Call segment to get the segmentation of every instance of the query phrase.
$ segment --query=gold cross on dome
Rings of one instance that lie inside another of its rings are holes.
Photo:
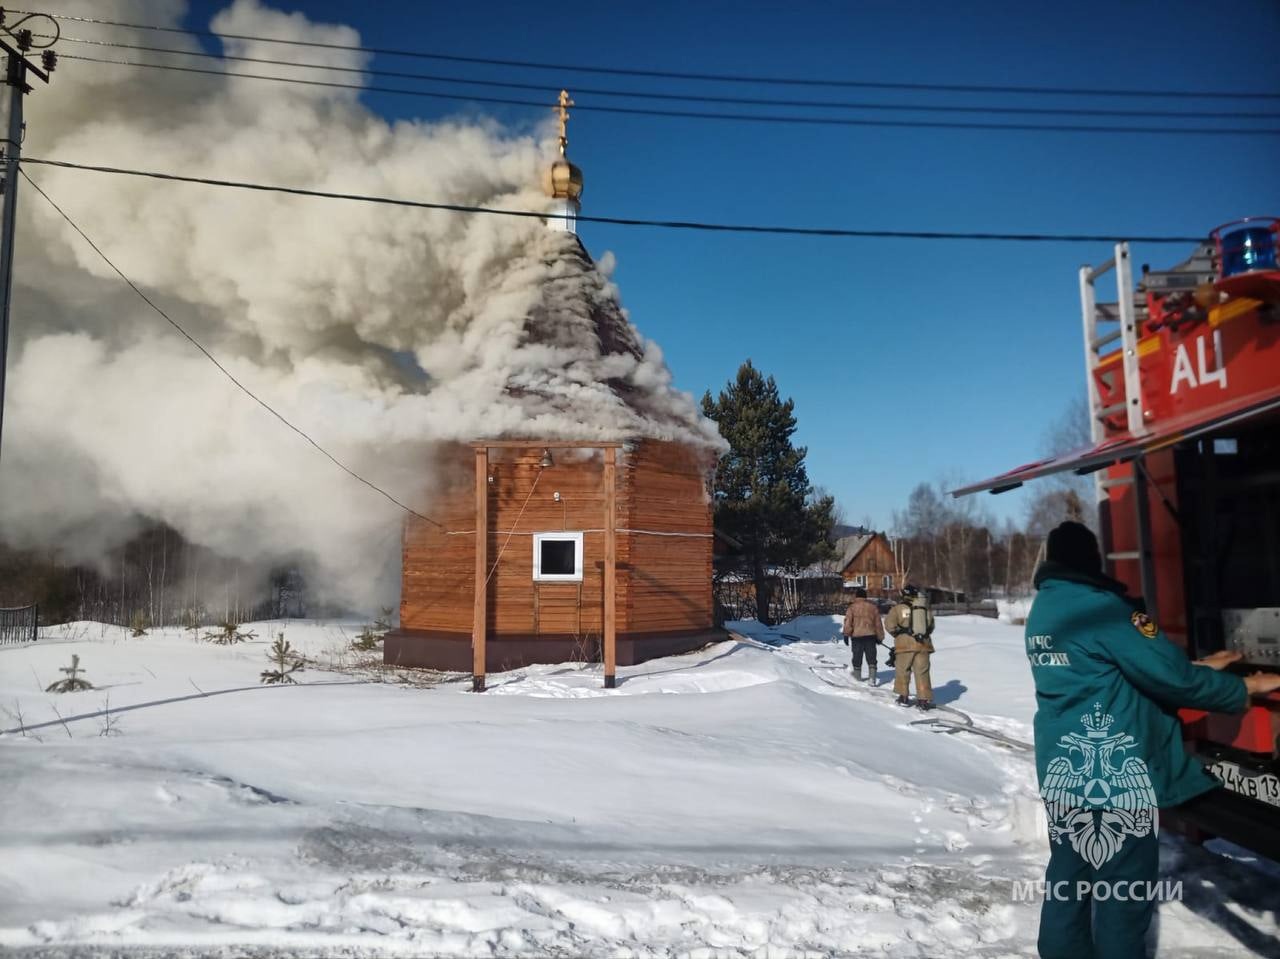
[[[559,95],[557,111],[559,118],[559,148],[561,156],[565,155],[568,141],[567,134],[567,123],[570,116],[568,108],[575,105],[567,91],[562,89]]]

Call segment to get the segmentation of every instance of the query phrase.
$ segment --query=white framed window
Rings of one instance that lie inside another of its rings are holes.
[[[538,582],[581,582],[583,578],[583,532],[578,532],[534,533],[533,540],[533,581]]]
[[[866,587],[866,574],[855,574],[852,578],[844,580],[843,584],[845,588],[849,588]]]
[[[883,576],[883,589],[893,589],[893,576],[888,574]]]

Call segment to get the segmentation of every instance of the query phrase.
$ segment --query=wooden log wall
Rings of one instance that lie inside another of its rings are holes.
[[[402,555],[402,589],[400,607],[401,628],[470,635],[473,614],[475,541],[473,535],[465,532],[475,528],[474,484],[474,451],[460,444],[439,449],[432,468],[439,485],[426,512],[443,525],[444,530],[412,516],[404,529]]]
[[[625,528],[632,531],[619,536],[630,541],[630,564],[625,606],[620,605],[621,629],[638,634],[705,630],[713,626],[712,577],[712,507],[706,480],[714,463],[707,453],[674,443],[647,441],[639,444],[628,455],[625,469],[628,506]]]
[[[488,586],[491,631],[496,635],[577,637],[584,643],[600,641],[603,629],[604,492],[602,486],[603,461],[599,451],[553,450],[554,466],[540,468],[541,448],[500,452],[511,454],[492,465],[490,556],[503,552]],[[534,582],[533,577],[533,534],[560,531],[584,531],[582,582]]]
[[[604,492],[602,451],[553,449],[554,466],[540,468],[542,446],[490,450],[488,566],[498,562],[487,587],[488,632],[494,637],[575,639],[589,655],[598,650],[603,631]],[[711,510],[705,479],[711,463],[706,455],[678,444],[644,441],[620,453],[616,482],[617,627],[619,634],[706,630],[712,625],[711,576]],[[436,457],[442,486],[427,512],[447,527],[443,530],[412,518],[404,536],[401,623],[403,629],[469,635],[473,621],[475,544],[474,452],[460,445]],[[533,582],[533,533],[584,531],[584,566],[582,582]],[[652,533],[700,533],[694,537],[652,535]]]

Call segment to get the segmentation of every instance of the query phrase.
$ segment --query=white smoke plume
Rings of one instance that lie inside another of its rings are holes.
[[[578,258],[572,237],[554,234],[539,221],[294,197],[31,166],[25,169],[118,265],[252,389],[354,469],[428,514],[432,441],[505,435],[593,438],[637,434],[722,443],[689,396],[675,390],[660,353],[618,313],[612,284]],[[132,293],[25,182],[21,191],[8,398],[0,473],[0,538],[16,546],[57,547],[72,561],[93,562],[137,530],[140,520],[166,522],[190,541],[263,568],[288,557],[311,556],[328,599],[368,608],[396,599],[401,510],[344,474],[244,395]],[[482,118],[389,123],[362,106],[355,91],[122,68],[64,59],[50,84],[26,98],[26,156],[450,203],[541,210],[540,172],[548,159],[548,127],[509,132]],[[212,21],[215,32],[357,44],[356,31],[273,10],[254,0],[236,0]],[[178,0],[60,2],[59,12],[178,26],[185,8]],[[226,53],[361,67],[362,53],[226,40]],[[583,301],[622,317],[626,350],[604,358]],[[66,25],[69,34],[196,49],[193,38]],[[255,64],[229,68],[327,80],[334,74]],[[525,318],[542,308],[543,335],[529,337]],[[62,42],[63,54],[101,51]]]

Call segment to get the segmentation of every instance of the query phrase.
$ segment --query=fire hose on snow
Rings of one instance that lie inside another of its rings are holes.
[[[977,725],[968,714],[949,706],[938,705],[933,708],[942,714],[912,721],[909,725],[929,727],[933,731],[948,735],[960,733],[969,733],[991,740],[1009,748],[1024,751],[1031,751],[1035,748],[1032,744],[1007,735],[997,730]],[[731,631],[731,636],[739,642],[772,652],[778,652],[780,648]],[[852,690],[856,688],[851,685],[833,682],[819,673],[818,668],[807,666],[809,670],[823,683],[837,689]],[[885,665],[893,666],[894,650],[885,643],[879,642],[891,653]],[[845,669],[838,664],[828,663],[824,669]],[[800,640],[801,637],[783,634],[784,638]]]

